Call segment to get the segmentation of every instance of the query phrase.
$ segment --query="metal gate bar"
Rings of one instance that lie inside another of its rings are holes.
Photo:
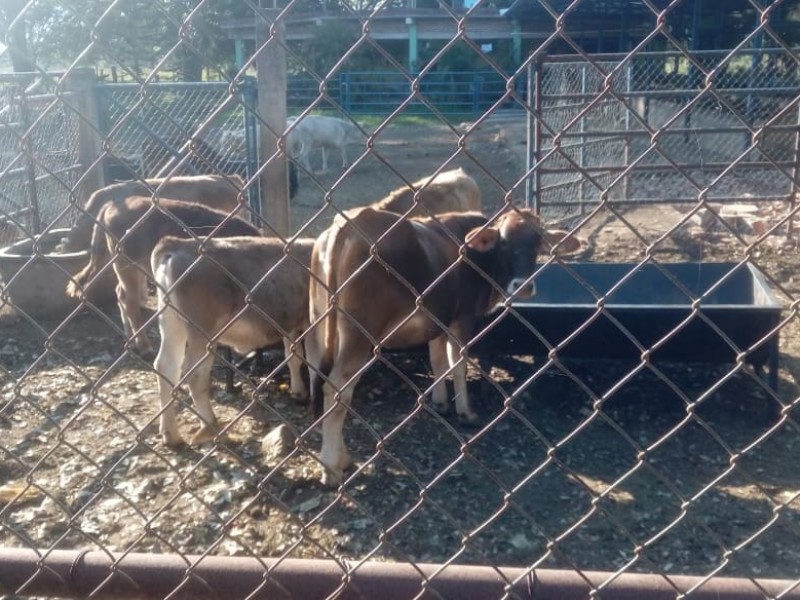
[[[0,548],[0,587],[22,595],[47,595],[53,597],[91,596],[94,600],[132,598],[213,599],[242,598],[379,598],[389,600],[417,597],[474,598],[535,598],[539,600],[568,600],[592,597],[624,599],[673,599],[680,594],[691,594],[692,599],[762,600],[766,597],[780,597],[785,600],[800,599],[800,581],[716,577],[712,578],[647,574],[512,568],[480,566],[364,562],[304,559],[277,559],[132,553],[116,557],[100,552],[54,550],[48,552],[29,549]]]

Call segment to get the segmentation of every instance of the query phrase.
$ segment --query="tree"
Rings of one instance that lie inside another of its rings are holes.
[[[169,53],[166,68],[174,70],[185,80],[200,80],[203,67],[222,69],[233,61],[232,42],[228,41],[221,30],[221,22],[231,17],[253,17],[253,9],[240,0],[218,0],[202,3],[197,0],[130,0],[115,3],[110,0],[40,0],[25,9],[24,18],[27,28],[27,39],[15,28],[16,37],[8,40],[13,55],[27,55],[41,68],[57,68],[69,65],[79,57],[82,65],[93,65],[104,62],[118,65],[138,75],[155,66]],[[4,21],[8,24],[8,14],[14,12],[13,4],[18,4],[17,13],[26,4],[25,0],[5,0]]]

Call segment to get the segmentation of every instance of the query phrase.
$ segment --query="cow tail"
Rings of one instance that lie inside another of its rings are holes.
[[[108,186],[110,187],[100,189],[93,192],[80,212],[76,221],[69,233],[62,249],[63,252],[75,252],[84,250],[90,245],[92,236],[92,230],[99,213],[106,203],[112,200],[117,192],[118,186]]]
[[[104,263],[104,259],[108,256],[105,229],[101,224],[103,215],[108,205],[107,203],[101,210],[98,216],[98,222],[93,227],[90,250],[90,259],[88,264],[81,270],[72,277],[67,286],[66,292],[69,297],[76,298],[80,298],[83,289],[91,279],[100,269]]]
[[[165,237],[156,245],[151,255],[151,270],[156,286],[159,308],[163,308],[164,298],[174,282],[175,278],[172,261],[174,255],[174,251],[170,246],[170,242],[175,238]]]
[[[319,371],[313,379],[311,392],[313,416],[315,420],[320,418],[324,409],[324,397],[323,388],[324,380],[329,374],[333,366],[334,356],[338,342],[337,337],[337,310],[334,306],[329,308],[329,313],[323,318],[323,338],[320,353],[320,359],[317,367]],[[330,298],[337,287],[334,265],[330,265],[327,277],[324,282]],[[330,233],[335,237],[333,241],[327,240],[329,248],[327,254],[328,258],[334,250],[333,246],[338,236],[334,233]]]

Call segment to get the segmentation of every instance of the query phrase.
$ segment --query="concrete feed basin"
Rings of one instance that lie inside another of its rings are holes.
[[[554,264],[543,267],[535,277],[537,293],[532,299],[513,303],[514,314],[508,313],[474,346],[477,352],[546,357],[550,348],[561,343],[574,333],[580,331],[558,351],[559,358],[641,360],[643,350],[653,349],[649,360],[685,363],[736,363],[738,352],[746,352],[745,361],[762,373],[769,366],[769,384],[775,390],[777,383],[779,333],[775,329],[781,320],[781,306],[761,272],[752,265],[732,263],[670,263],[637,267],[633,264],[572,263],[565,266]],[[605,313],[596,316],[598,297],[604,296]],[[692,316],[693,301],[708,293],[700,302],[698,313]],[[482,331],[494,320],[488,317],[476,331]],[[616,287],[635,268],[635,273]]]
[[[61,253],[55,249],[69,231],[68,229],[55,229],[31,239],[27,238],[0,249],[0,277],[2,281],[2,302],[10,304],[16,309],[32,317],[56,319],[64,317],[78,305],[79,301],[68,297],[65,292],[70,276],[82,269],[89,261],[89,251]],[[86,293],[89,300],[100,307],[114,299],[114,283],[112,274],[108,272],[97,280]]]

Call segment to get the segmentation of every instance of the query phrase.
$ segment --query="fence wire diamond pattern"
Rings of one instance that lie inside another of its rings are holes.
[[[800,356],[797,201],[800,142],[800,58],[780,23],[797,18],[792,2],[743,0],[733,17],[745,30],[729,50],[689,50],[684,33],[688,0],[601,3],[610,12],[628,4],[640,27],[620,53],[593,53],[575,24],[596,14],[590,2],[405,3],[309,11],[309,3],[293,0],[273,9],[206,1],[189,10],[142,0],[135,8],[161,15],[160,28],[111,2],[58,4],[59,24],[36,1],[4,10],[7,54],[18,68],[23,44],[31,44],[26,72],[0,75],[0,578],[3,597],[450,597],[556,597],[567,588],[577,597],[666,596],[796,597],[800,530],[797,405]],[[46,38],[61,26],[86,45],[51,65]],[[411,191],[395,213],[361,210],[400,188]],[[454,200],[483,214],[437,215],[429,203]],[[100,187],[143,178],[99,203],[89,198]],[[176,186],[179,177],[220,175],[221,188],[204,183]],[[78,252],[64,251],[83,222],[91,232]],[[200,64],[207,81],[168,81]],[[126,73],[126,82],[100,81],[110,64]],[[508,40],[487,43],[487,34],[506,22]],[[150,44],[126,46],[147,30]]]

